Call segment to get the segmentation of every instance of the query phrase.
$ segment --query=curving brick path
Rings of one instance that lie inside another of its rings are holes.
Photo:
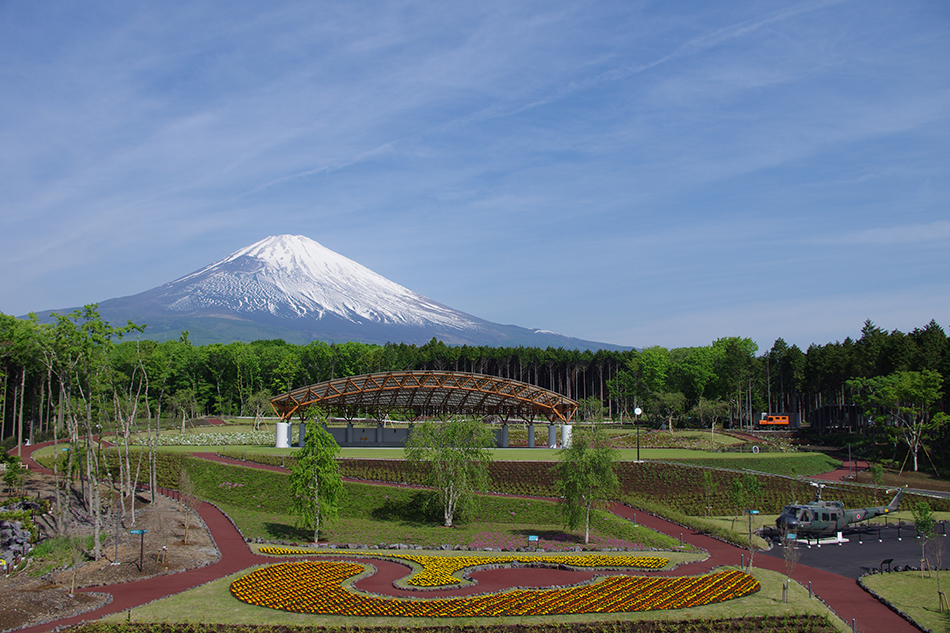
[[[167,596],[179,593],[256,565],[277,562],[285,559],[254,554],[229,519],[213,505],[202,502],[197,510],[207,526],[221,554],[219,561],[203,568],[116,585],[85,588],[79,591],[111,594],[112,602],[102,608],[77,616],[17,630],[24,633],[39,633],[125,611]],[[799,564],[791,576],[805,586],[810,582],[815,593],[849,624],[854,618],[858,630],[867,633],[910,633],[918,630],[861,589],[854,580]],[[682,534],[683,540],[710,553],[705,560],[681,566],[674,571],[654,572],[660,575],[687,575],[704,573],[718,566],[739,564],[747,551],[622,504],[611,504],[610,510],[618,515],[674,537]],[[515,586],[544,586],[572,584],[590,579],[595,573],[531,568],[505,568],[477,572],[472,575],[479,583],[473,587],[427,592],[427,596],[443,596],[500,591]],[[392,582],[406,574],[408,568],[400,563],[370,559],[378,572],[356,583],[358,588],[375,593],[394,595],[420,595],[416,592],[395,589]],[[48,472],[32,459],[32,452],[53,442],[49,442],[23,448],[23,460],[33,471]],[[784,573],[784,561],[761,555],[756,560],[756,566]],[[199,454],[204,458],[233,462],[210,454]],[[257,467],[247,462],[236,462],[247,467]],[[272,470],[284,470],[276,467],[263,467]]]

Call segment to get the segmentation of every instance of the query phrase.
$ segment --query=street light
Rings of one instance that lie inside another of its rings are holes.
[[[636,417],[635,422],[637,433],[637,462],[641,461],[640,458],[640,435],[638,421],[639,416],[642,414],[642,410],[638,407],[633,411]]]

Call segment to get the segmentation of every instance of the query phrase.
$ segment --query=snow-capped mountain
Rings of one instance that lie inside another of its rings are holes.
[[[238,314],[259,314],[290,320],[318,320],[332,315],[355,324],[372,323],[406,326],[460,329],[478,327],[474,318],[437,303],[390,280],[306,237],[283,235],[264,239],[196,272],[159,288],[155,298],[164,300],[172,313],[213,315],[219,312]]]
[[[556,347],[589,349],[614,348],[618,346],[588,342],[547,331],[491,323],[439,303],[394,282],[304,236],[283,235],[265,238],[189,275],[137,295],[100,302],[99,310],[105,320],[121,325],[128,320],[147,325],[145,337],[155,339],[178,338],[180,332],[188,329],[192,342],[201,343],[278,338],[297,343],[315,340],[338,342],[349,340],[374,343],[399,342],[422,344],[435,337],[448,344]]]

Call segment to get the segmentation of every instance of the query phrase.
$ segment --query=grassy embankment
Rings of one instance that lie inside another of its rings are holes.
[[[865,576],[862,582],[867,588],[887,600],[914,619],[920,626],[933,631],[950,631],[950,612],[940,612],[936,575],[921,577],[921,573],[908,571]],[[941,588],[946,594],[950,589],[950,574],[944,572],[941,581]]]
[[[577,535],[565,534],[561,529],[561,520],[554,502],[482,495],[469,514],[463,514],[453,529],[441,527],[441,513],[430,503],[431,491],[395,487],[382,487],[369,484],[347,483],[345,495],[340,505],[338,520],[321,531],[321,538],[336,542],[364,544],[403,543],[434,547],[444,544],[461,544],[486,547],[527,547],[529,535],[536,535],[553,546],[579,544]],[[200,497],[214,502],[230,515],[246,537],[301,542],[312,540],[312,531],[294,527],[294,519],[288,512],[290,501],[286,474],[219,464],[197,459],[186,459],[184,463]],[[632,524],[606,512],[597,512],[592,521],[593,541],[602,546],[629,546],[633,544],[666,549],[677,547],[679,541]]]

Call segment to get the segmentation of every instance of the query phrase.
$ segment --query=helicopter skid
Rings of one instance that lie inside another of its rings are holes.
[[[825,535],[817,537],[795,539],[795,542],[801,546],[812,547],[812,546],[819,547],[823,545],[840,545],[844,543],[848,543],[849,539],[844,537],[842,533],[839,532],[835,535]]]

